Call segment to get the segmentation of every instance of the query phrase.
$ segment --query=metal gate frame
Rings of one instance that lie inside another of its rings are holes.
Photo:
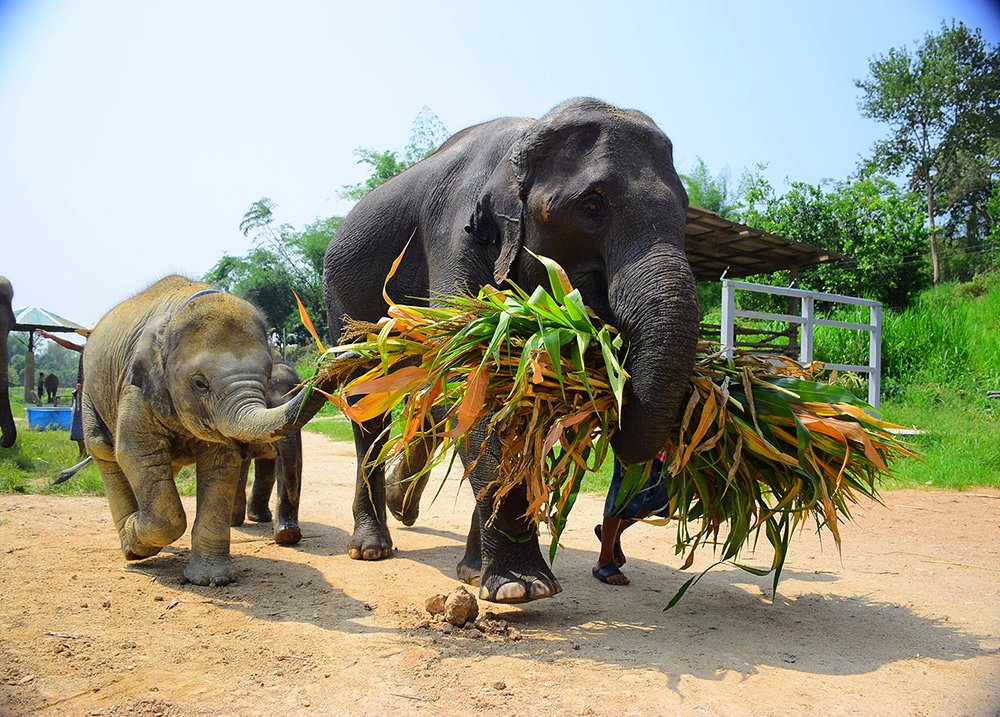
[[[869,362],[867,366],[832,363],[825,364],[828,368],[868,374],[868,402],[876,410],[880,409],[881,366],[882,304],[877,301],[841,295],[756,284],[725,279],[722,286],[721,344],[725,355],[732,356],[735,345],[735,318],[746,318],[784,322],[801,325],[799,362],[805,365],[813,361],[814,329],[817,325],[865,331],[869,333]],[[737,290],[769,294],[801,299],[801,315],[779,314],[736,309],[735,294]],[[816,301],[863,306],[869,308],[869,324],[834,321],[815,318],[814,311]]]

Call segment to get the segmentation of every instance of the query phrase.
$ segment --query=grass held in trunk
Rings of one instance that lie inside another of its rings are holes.
[[[368,460],[387,462],[428,437],[442,442],[435,460],[444,460],[449,445],[468,438],[469,428],[484,419],[503,449],[493,497],[496,505],[519,484],[528,492],[528,517],[549,527],[553,558],[586,471],[598,469],[604,460],[621,411],[627,373],[623,370],[625,347],[616,329],[597,320],[556,262],[537,256],[546,267],[552,288],[527,293],[515,286],[502,290],[486,286],[475,296],[439,296],[432,307],[394,304],[385,293],[389,315],[376,324],[349,321],[340,345],[323,351],[313,384],[339,385],[329,396],[349,418],[360,423],[396,409],[382,452]],[[816,380],[821,364],[805,367],[781,357],[723,356],[709,343],[701,343],[680,428],[664,447],[669,503],[663,513],[646,521],[676,524],[675,549],[689,568],[699,545],[712,544],[724,560],[735,562],[741,549],[763,533],[775,552],[769,571],[736,564],[759,575],[773,571],[776,587],[792,532],[811,517],[841,545],[837,521],[850,518],[850,507],[861,496],[877,499],[876,482],[892,458],[914,453],[891,432],[897,428],[866,413],[868,406],[851,393]],[[651,464],[628,466],[619,499],[624,504],[646,484]],[[446,417],[437,422],[430,411],[433,406],[449,406]],[[470,456],[480,455],[485,445],[467,445]],[[696,576],[683,585],[670,606],[697,580]],[[352,380],[347,377],[361,365],[368,369]]]

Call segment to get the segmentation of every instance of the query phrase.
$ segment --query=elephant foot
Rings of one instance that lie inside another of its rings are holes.
[[[127,520],[125,527],[120,533],[120,546],[126,560],[131,561],[140,560],[157,555],[163,548],[159,546],[147,545],[135,539],[134,534],[134,530],[129,529],[130,526]],[[128,537],[131,533],[132,538]]]
[[[554,596],[563,590],[539,551],[537,543],[511,544],[504,546],[505,551],[483,567],[480,578],[479,598],[491,602],[507,604],[517,604]]]
[[[390,556],[392,552],[392,541],[386,528],[378,525],[370,527],[360,525],[356,527],[348,548],[348,553],[351,558],[357,560],[379,560]]]
[[[419,515],[419,501],[420,493],[409,491],[414,486],[408,481],[386,482],[386,506],[393,517],[408,527],[414,525]]]
[[[162,548],[153,546],[133,545],[128,544],[124,536],[121,541],[122,545],[122,549],[125,559],[129,561],[133,561],[140,560],[157,555]]]
[[[300,542],[302,535],[299,526],[294,521],[280,521],[275,525],[274,538],[277,545],[293,545]]]
[[[237,573],[230,558],[212,561],[200,559],[193,559],[184,572],[184,577],[192,584],[203,586],[220,587],[232,583],[236,578]]]
[[[238,513],[234,512],[231,516],[230,527],[239,527],[243,525],[245,521],[243,512]]]
[[[473,559],[466,556],[457,565],[456,570],[459,580],[468,585],[477,587],[480,585],[482,564],[480,559]]]
[[[264,507],[263,509],[259,509],[251,505],[247,509],[247,518],[252,521],[258,523],[267,523],[272,522],[273,518],[272,513],[268,507]]]
[[[501,573],[486,575],[480,578],[479,599],[491,602],[505,604],[516,604],[528,602],[539,599],[552,597],[560,592],[562,588],[554,576],[525,574],[517,571],[509,570]]]
[[[392,503],[387,503],[387,506],[391,515],[405,526],[408,527],[414,525],[419,515],[419,507],[414,508],[411,512],[407,512],[397,509]]]

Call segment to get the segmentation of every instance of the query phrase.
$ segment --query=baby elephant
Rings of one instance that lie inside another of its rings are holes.
[[[301,433],[298,431],[275,443],[257,444],[250,448],[254,464],[254,479],[248,504],[246,486],[251,458],[246,458],[242,461],[231,523],[233,527],[242,525],[245,517],[257,523],[271,522],[272,514],[269,505],[272,488],[277,485],[277,519],[274,525],[274,539],[278,545],[293,545],[301,540],[301,531],[298,524],[298,513],[301,485],[302,463],[302,450]],[[282,405],[289,400],[300,382],[300,378],[293,368],[283,363],[276,363],[273,368],[271,378],[268,384],[268,401],[270,406]]]
[[[197,464],[197,509],[191,535],[191,561],[183,575],[197,585],[225,585],[235,578],[230,553],[230,523],[241,463],[257,445],[274,442],[298,429],[293,423],[301,401],[270,408],[267,391],[274,367],[265,320],[257,309],[242,299],[179,276],[169,276],[112,309],[93,330],[84,353],[83,420],[86,446],[100,472],[123,553],[128,561],[152,556],[184,534],[187,520],[173,478],[182,465]]]
[[[57,375],[53,373],[44,376],[44,386],[47,402],[54,405],[56,403],[59,385],[59,379]]]

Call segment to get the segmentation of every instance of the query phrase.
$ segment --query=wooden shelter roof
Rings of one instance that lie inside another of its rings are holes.
[[[691,205],[687,211],[686,234],[686,250],[696,281],[718,281],[724,272],[727,279],[770,273],[783,269],[790,269],[842,259],[841,255],[804,243],[795,241],[727,220],[712,212]]]

